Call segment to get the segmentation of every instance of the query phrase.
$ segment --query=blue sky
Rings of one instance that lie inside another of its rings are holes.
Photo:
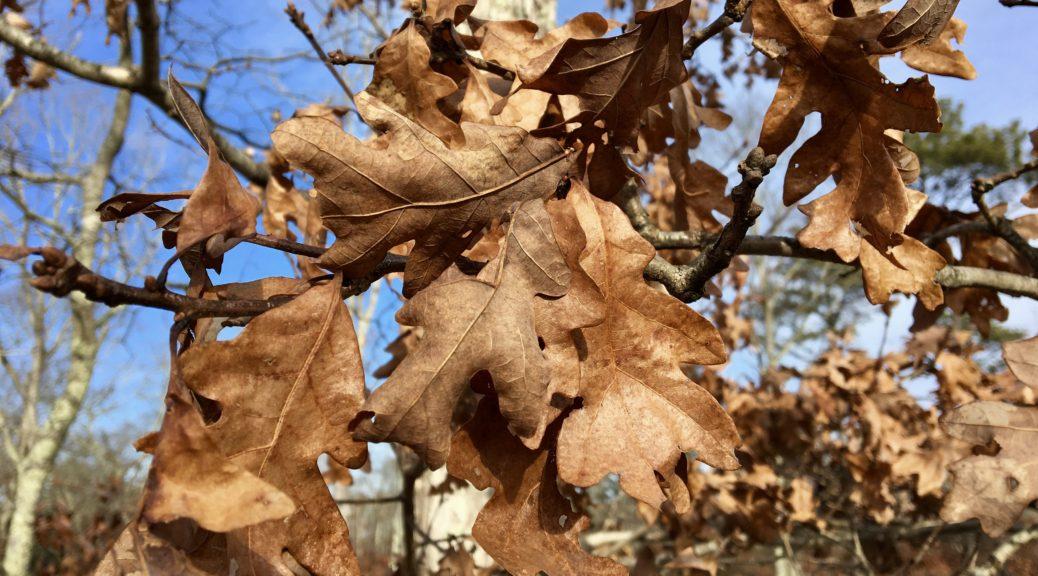
[[[964,48],[980,74],[974,82],[932,77],[938,95],[968,102],[965,111],[967,122],[1000,125],[1019,119],[1026,128],[1038,128],[1038,52],[1034,45],[1034,31],[1038,29],[1038,9],[1005,9],[994,0],[968,0],[959,4],[958,15],[970,25]],[[165,376],[165,339],[170,317],[166,312],[143,310],[135,313],[132,334],[109,349],[97,378],[97,385],[112,385],[117,392],[104,423],[116,428],[130,423],[147,428],[160,412]],[[313,62],[296,62],[280,67],[277,79],[251,75],[215,84],[211,114],[221,122],[244,127],[252,140],[263,142],[276,122],[265,111],[275,107],[285,116],[308,99],[341,103],[343,98],[323,68]],[[178,11],[207,24],[222,23],[222,29],[216,37],[197,32],[183,50],[190,62],[206,63],[215,59],[221,46],[261,54],[278,54],[309,50],[305,41],[285,19],[282,1],[187,0],[178,3]],[[162,119],[160,112],[139,100],[134,111],[130,146],[154,147],[161,187],[150,191],[175,190],[193,187],[205,166],[195,146],[184,148],[159,134],[152,122],[185,141],[185,134]],[[48,37],[61,47],[76,46],[76,53],[95,60],[114,61],[114,48],[104,46],[99,17],[66,19],[67,7],[55,1],[46,16]],[[255,247],[243,247],[232,252],[220,283],[290,273],[282,255]],[[390,292],[382,294],[382,330],[375,333],[364,360],[369,369],[379,365],[385,356],[379,350],[396,335],[391,315],[399,300]],[[726,86],[726,93],[759,115],[767,106],[774,86],[760,83],[747,98],[741,86]],[[1013,299],[1010,324],[1033,334],[1032,320],[1038,310],[1034,302]],[[359,36],[329,38],[326,48],[343,48],[348,52],[364,52],[374,46],[374,38]],[[582,11],[603,9],[603,1],[559,0],[560,23]],[[859,343],[874,350],[882,333],[883,318],[878,312],[859,332]],[[895,339],[908,333],[911,303],[899,306],[890,327]],[[351,66],[351,84],[356,91],[365,87],[367,69]],[[892,61],[883,67],[895,81],[905,78],[912,71]],[[705,49],[693,65],[716,67],[717,49]],[[100,91],[90,106],[108,112],[112,91]],[[176,71],[183,81],[197,79],[196,72],[180,64]],[[310,13],[310,22],[316,24],[320,14],[305,0],[297,3]],[[781,174],[775,174],[765,192],[779,194]],[[293,98],[277,93],[281,87],[302,97]],[[59,80],[59,88],[77,81],[66,77]]]

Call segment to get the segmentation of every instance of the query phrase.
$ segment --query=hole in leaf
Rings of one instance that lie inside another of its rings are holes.
[[[196,392],[191,392],[201,411],[203,419],[206,425],[210,425],[216,422],[220,419],[222,413],[222,409],[219,403]]]

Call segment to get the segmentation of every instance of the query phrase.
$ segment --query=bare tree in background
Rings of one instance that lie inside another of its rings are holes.
[[[28,574],[34,543],[33,526],[38,505],[57,458],[78,415],[96,372],[98,353],[109,334],[116,310],[100,310],[98,305],[78,296],[61,302],[43,300],[29,290],[19,289],[17,297],[23,311],[25,340],[16,344],[25,352],[12,354],[9,342],[1,343],[6,393],[15,395],[0,414],[5,456],[15,470],[8,509],[4,510],[7,528],[3,567],[8,575]],[[94,207],[101,201],[116,158],[123,146],[131,105],[131,93],[120,90],[108,121],[107,133],[84,169],[58,167],[56,172],[38,173],[24,167],[17,150],[8,147],[0,189],[5,199],[18,210],[3,222],[5,234],[29,242],[54,242],[65,245],[83,261],[94,267],[112,255],[99,253],[109,240],[101,231],[101,221]],[[29,356],[27,362],[19,362],[16,356]],[[83,143],[76,141],[73,147],[78,149]]]

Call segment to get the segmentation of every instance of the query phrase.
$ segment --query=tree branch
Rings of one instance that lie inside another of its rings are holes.
[[[761,207],[754,202],[755,192],[777,160],[776,155],[766,155],[760,147],[753,149],[739,167],[743,180],[730,192],[733,203],[733,215],[721,232],[699,256],[686,266],[676,266],[657,256],[650,263],[645,272],[648,278],[663,283],[671,294],[685,302],[691,302],[702,298],[707,282],[727,268],[738,251],[748,231],[761,213]]]
[[[726,0],[723,13],[716,19],[704,28],[693,31],[683,48],[682,55],[683,59],[690,59],[694,54],[697,48],[708,40],[720,33],[731,25],[742,21],[753,0]]]
[[[0,40],[32,58],[85,80],[116,88],[129,90],[145,98],[161,109],[179,124],[183,124],[164,85],[157,77],[150,78],[133,66],[114,66],[101,64],[82,59],[55,47],[44,40],[35,38],[26,31],[19,29],[0,19]],[[222,155],[238,172],[257,185],[264,186],[270,177],[266,167],[257,163],[247,154],[233,145],[221,134],[214,132],[213,137]],[[153,46],[150,39],[144,49],[146,58],[154,58],[150,51],[158,49],[158,41],[155,37]],[[147,9],[141,15],[143,25],[150,26]],[[145,70],[150,69],[151,64],[145,61]]]
[[[322,47],[310,27],[305,21],[305,15],[295,7],[294,2],[288,2],[285,11],[293,25],[303,34],[326,68],[340,86],[350,101],[354,101],[354,94],[346,82],[333,65],[328,54]]]
[[[1038,279],[1023,275],[986,269],[962,266],[948,266],[937,273],[936,281],[946,288],[986,288],[1011,295],[1026,297],[1038,300]],[[805,247],[795,238],[779,236],[757,236],[749,235],[744,238],[737,251],[739,255],[771,256],[829,262],[851,267],[860,267],[858,262],[845,262],[834,252]],[[644,207],[636,198],[632,201],[626,200],[620,204],[637,231],[658,249],[700,249],[713,238],[696,232],[662,231],[650,222]],[[657,256],[647,267],[646,278],[659,281],[667,286],[666,278],[676,267]],[[681,285],[677,284],[675,289],[679,289]]]
[[[161,54],[159,40],[159,34],[160,22],[156,8],[155,0],[136,0],[138,16],[138,27],[142,53],[141,74],[142,81],[151,84],[158,84],[160,79],[160,70]]]
[[[0,40],[30,57],[90,81],[120,88],[132,88],[138,83],[139,73],[135,69],[101,64],[82,59],[65,52],[51,45],[43,39],[34,38],[29,32],[13,26],[4,19],[0,19]]]
[[[1006,7],[1038,7],[1038,0],[1000,0],[1000,4]]]
[[[375,58],[368,56],[347,55],[341,50],[337,49],[327,53],[328,62],[335,65],[347,65],[352,64],[373,65],[377,62]]]
[[[1038,274],[1038,250],[1031,246],[1027,239],[1023,238],[1014,228],[1010,220],[992,215],[983,196],[1002,183],[1016,179],[1027,173],[1038,169],[1038,157],[1016,169],[987,178],[978,178],[973,181],[971,187],[971,195],[973,200],[982,216],[992,231],[1012,246],[1030,265],[1032,274]]]

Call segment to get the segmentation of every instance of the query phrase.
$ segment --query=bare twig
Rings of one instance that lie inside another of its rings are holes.
[[[516,76],[514,72],[498,64],[491,62],[470,54],[462,48],[458,50],[465,59],[476,68],[482,70],[489,72],[510,81],[514,80]]]
[[[689,39],[683,47],[682,58],[687,59],[692,57],[696,49],[708,40],[718,34],[731,25],[743,20],[752,0],[726,0],[723,13],[704,28],[693,31]]]
[[[1038,170],[1038,157],[1013,170],[1009,171],[985,178],[976,178],[971,185],[975,193],[985,194],[1005,182],[1017,179],[1026,174],[1033,171]]]
[[[1016,169],[987,178],[978,178],[973,181],[971,188],[972,198],[982,216],[992,231],[1008,243],[1027,261],[1031,268],[1032,274],[1038,274],[1038,250],[1031,246],[1027,239],[1023,238],[1014,228],[1010,220],[992,214],[984,198],[986,194],[1002,183],[1016,179],[1027,173],[1038,169],[1038,157]]]
[[[702,297],[707,283],[715,276],[727,268],[738,251],[748,231],[761,213],[761,208],[753,201],[756,190],[777,160],[776,155],[766,155],[760,147],[752,150],[744,162],[740,163],[739,170],[743,177],[741,182],[732,190],[731,196],[734,205],[732,218],[724,227],[718,237],[692,262],[686,266],[673,266],[657,256],[646,269],[645,276],[663,283],[674,296],[686,302],[695,301]]]
[[[159,79],[145,75],[142,70],[130,65],[108,65],[82,59],[58,48],[0,19],[0,41],[36,60],[85,80],[106,86],[128,90],[145,98],[164,111],[170,118],[183,125],[170,96]],[[254,183],[261,186],[266,184],[269,174],[265,166],[254,161],[248,153],[237,148],[218,132],[212,135],[224,158],[240,173]],[[150,39],[144,49],[146,59],[150,57]],[[148,21],[143,18],[142,25],[148,25]],[[143,70],[150,70],[147,62]],[[158,47],[157,40],[153,47]]]
[[[376,63],[376,59],[369,56],[364,56],[348,55],[337,49],[327,53],[328,62],[334,65],[348,65],[352,64],[373,65]]]
[[[1038,7],[1038,0],[1000,0],[1000,4],[1006,7]]]
[[[293,25],[303,34],[326,68],[340,86],[351,102],[354,100],[354,94],[344,79],[338,72],[333,65],[327,52],[323,49],[312,30],[306,22],[304,13],[298,10],[295,6],[293,2],[288,2],[285,12],[289,17]]]

